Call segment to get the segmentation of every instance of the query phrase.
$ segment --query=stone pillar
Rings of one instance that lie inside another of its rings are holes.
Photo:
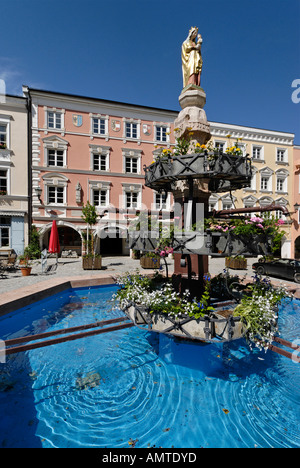
[[[174,127],[176,129],[176,137],[182,138],[191,139],[191,146],[198,144],[206,144],[210,138],[210,127],[207,121],[206,114],[203,108],[206,101],[206,95],[203,89],[197,85],[190,84],[183,89],[179,97],[179,101],[182,109],[174,123]],[[208,255],[202,255],[192,254],[186,256],[182,259],[180,254],[174,254],[174,270],[173,281],[178,290],[183,292],[186,288],[190,290],[192,296],[201,296],[203,287],[203,275],[208,272]],[[208,210],[208,202],[210,194],[208,189],[209,179],[190,179],[175,182],[173,191],[174,201],[182,206],[192,199],[194,208],[197,203],[204,203],[204,215],[207,216]],[[195,215],[195,209],[193,214],[192,223],[196,222]],[[193,152],[191,148],[190,152]]]

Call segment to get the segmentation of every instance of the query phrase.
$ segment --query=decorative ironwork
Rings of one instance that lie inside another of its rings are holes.
[[[144,166],[145,176],[145,185],[155,190],[162,189],[170,191],[172,182],[189,178],[197,179],[206,178],[210,178],[211,191],[226,191],[248,186],[252,176],[252,167],[250,158],[247,156],[241,156],[220,152],[216,154],[205,151],[202,153],[197,153],[178,156],[167,155],[157,160],[149,166]]]

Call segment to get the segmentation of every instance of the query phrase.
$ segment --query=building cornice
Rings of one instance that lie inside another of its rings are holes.
[[[231,124],[227,124],[214,122],[210,122],[210,127],[211,135],[216,138],[226,138],[229,133],[232,139],[239,138],[246,141],[254,141],[258,143],[267,143],[292,146],[294,139],[295,135],[291,133],[255,128]]]

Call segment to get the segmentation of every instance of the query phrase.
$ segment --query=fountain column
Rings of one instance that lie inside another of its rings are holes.
[[[174,123],[174,127],[176,130],[176,137],[190,139],[191,143],[189,152],[193,154],[193,149],[196,144],[203,145],[207,143],[211,137],[209,124],[207,121],[206,114],[203,108],[206,101],[206,95],[204,91],[200,86],[190,83],[182,91],[179,97],[180,105],[182,109]],[[191,294],[197,296],[201,295],[203,283],[203,275],[208,272],[208,255],[189,254],[183,257],[179,252],[174,255],[174,271],[173,280],[179,291],[183,291],[187,289],[191,290]],[[197,203],[202,203],[204,207],[204,217],[207,217],[209,206],[208,202],[210,194],[209,188],[209,179],[202,178],[196,179],[189,178],[187,179],[174,182],[173,187],[173,194],[175,203],[180,203],[183,212],[188,202],[192,202],[192,224],[197,222],[196,215],[196,207]]]

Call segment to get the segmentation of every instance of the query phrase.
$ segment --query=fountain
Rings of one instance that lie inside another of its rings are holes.
[[[202,38],[198,33],[198,28],[192,27],[182,46],[183,89],[179,97],[181,110],[174,123],[177,140],[174,151],[164,149],[150,166],[145,167],[145,185],[155,190],[173,193],[175,210],[169,215],[177,220],[171,241],[171,245],[174,255],[174,272],[172,278],[172,285],[178,296],[184,297],[186,290],[193,307],[197,300],[205,313],[171,315],[163,312],[153,313],[150,306],[134,300],[125,301],[124,311],[137,326],[146,326],[153,331],[209,342],[214,340],[225,341],[240,338],[246,331],[245,323],[234,312],[242,296],[240,287],[235,293],[224,284],[228,294],[225,298],[216,292],[216,297],[208,296],[209,255],[222,257],[244,255],[249,257],[269,254],[271,247],[270,230],[261,230],[249,236],[242,232],[234,229],[214,230],[206,222],[210,216],[222,218],[230,223],[230,219],[237,219],[234,215],[242,210],[226,210],[216,213],[209,213],[209,197],[212,192],[227,192],[249,186],[252,175],[252,167],[250,158],[242,153],[238,145],[225,152],[218,148],[212,148],[207,144],[211,138],[209,125],[204,108],[206,97],[205,91],[200,87],[200,79],[202,68],[202,59],[201,54]],[[150,231],[148,236],[141,232],[137,231],[130,234],[130,247],[139,250],[156,252],[161,240]]]

